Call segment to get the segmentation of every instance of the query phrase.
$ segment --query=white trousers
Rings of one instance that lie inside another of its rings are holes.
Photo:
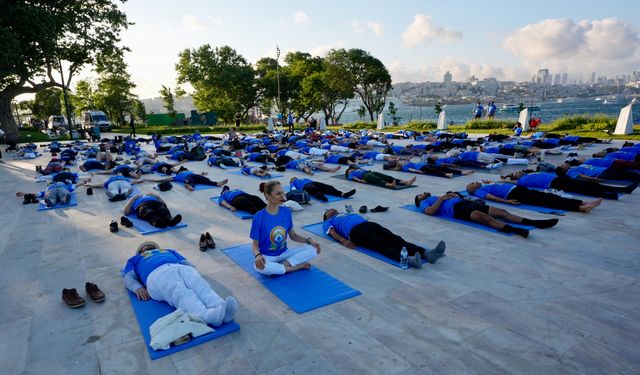
[[[220,325],[224,316],[225,310],[225,304],[223,299],[215,293],[209,284],[205,281],[197,270],[193,267],[180,264],[164,264],[156,269],[148,276],[146,285],[148,293],[153,299],[166,302],[173,307],[194,315],[215,326]]]
[[[283,253],[278,256],[269,256],[263,255],[266,264],[263,270],[256,268],[254,261],[254,269],[258,272],[264,275],[281,275],[286,273],[286,268],[281,262],[287,260],[289,264],[293,267],[311,260],[317,256],[316,248],[311,245],[303,245],[292,248],[289,248]]]
[[[309,149],[309,155],[318,156],[323,156],[328,154],[329,152],[329,150],[324,150],[319,148],[313,147]]]
[[[341,152],[345,153],[350,152],[350,149],[348,147],[336,145],[332,145],[330,148],[331,151],[336,152]]]
[[[128,196],[131,192],[129,191],[132,190],[132,186],[130,182],[123,180],[117,180],[110,183],[107,187],[106,191],[107,196],[112,197],[119,194],[124,194]]]

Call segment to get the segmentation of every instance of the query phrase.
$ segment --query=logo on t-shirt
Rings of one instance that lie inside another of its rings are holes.
[[[281,226],[276,226],[271,230],[270,235],[270,239],[271,243],[270,250],[274,251],[282,249],[286,243],[286,229]]]

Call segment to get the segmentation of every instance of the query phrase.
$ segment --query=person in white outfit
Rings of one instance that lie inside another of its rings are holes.
[[[252,248],[255,259],[254,269],[264,275],[281,275],[287,273],[310,268],[309,261],[316,257],[320,252],[320,245],[314,240],[300,236],[293,228],[291,208],[279,206],[286,201],[284,191],[279,181],[272,181],[260,184],[260,191],[264,194],[268,204],[265,208],[257,212],[253,218],[250,235],[252,242]],[[287,236],[294,241],[305,245],[288,248],[287,243]]]
[[[136,295],[139,300],[147,300],[152,299],[166,302],[173,307],[198,317],[216,327],[233,319],[238,307],[236,300],[230,296],[223,300],[202,277],[192,264],[175,250],[167,249],[161,249],[157,243],[149,241],[141,244],[137,249],[136,255],[129,259],[123,271],[123,277],[127,289]]]

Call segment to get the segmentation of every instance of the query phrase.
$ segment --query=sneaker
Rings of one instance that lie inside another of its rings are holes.
[[[390,208],[388,207],[384,207],[379,205],[372,209],[371,208],[371,212],[375,212],[373,213],[380,212],[384,212],[388,210]]]
[[[30,203],[32,203],[39,204],[40,202],[36,195],[37,194],[30,194]]]
[[[205,234],[201,234],[199,242],[199,250],[203,252],[207,250],[208,246],[207,247],[207,242]]]
[[[117,222],[114,220],[112,220],[109,226],[110,231],[111,233],[115,233],[119,230]]]
[[[360,213],[364,213],[363,214],[368,212],[368,209],[366,205],[364,205],[360,207],[359,210]]]
[[[93,188],[89,187],[90,188],[87,188],[86,192],[88,196],[94,195],[93,194]]]
[[[25,193],[24,198],[23,204],[30,204],[31,202],[31,198],[32,194],[26,194]]]
[[[349,191],[342,194],[342,197],[345,198],[349,198],[355,194],[356,193],[356,189],[353,189]]]
[[[205,237],[206,243],[208,248],[213,249],[215,249],[216,245],[215,242],[209,232],[207,232],[205,233]]]
[[[101,291],[97,285],[89,282],[88,281],[85,285],[85,291],[92,301],[96,303],[103,302],[105,299],[105,294]]]
[[[120,224],[128,228],[130,228],[134,226],[132,222],[128,217],[124,216],[122,216],[120,220]]]
[[[81,297],[78,294],[76,288],[71,288],[73,289],[63,289],[62,294],[62,299],[69,307],[73,308],[77,308],[81,307],[85,305],[85,300]]]
[[[408,256],[408,265],[411,267],[417,268],[421,268],[422,266],[422,261],[421,256],[419,252],[416,252],[414,256]]]

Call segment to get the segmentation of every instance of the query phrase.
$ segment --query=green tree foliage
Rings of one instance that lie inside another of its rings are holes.
[[[126,16],[118,7],[125,0],[69,0],[61,1],[39,0],[13,0],[2,2],[0,18],[0,122],[4,130],[9,134],[17,134],[17,127],[10,108],[10,103],[13,98],[21,94],[39,92],[50,87],[69,87],[73,77],[84,65],[94,64],[98,55],[105,52],[119,54],[124,48],[119,46],[121,31],[129,26]],[[65,82],[57,81],[61,62],[65,70]]]
[[[62,90],[58,88],[48,88],[37,93],[35,96],[32,107],[32,113],[35,117],[43,120],[52,115],[62,115],[63,113]]]
[[[131,79],[130,75],[127,71],[127,66],[123,59],[121,54],[103,54],[98,57],[95,71],[99,74],[94,97],[96,109],[104,110],[112,121],[122,125],[126,125],[125,113],[132,113],[133,102],[137,97],[131,92],[135,85]]]
[[[437,101],[434,107],[434,110],[437,116],[438,114],[438,117],[443,110],[441,101]]]
[[[342,66],[338,66],[325,62],[322,70],[311,74],[302,81],[302,90],[301,95],[307,107],[322,110],[325,116],[325,123],[329,126],[329,120],[335,118],[337,122],[345,109],[349,99],[353,97],[353,92],[350,85],[347,84],[343,78],[347,73]]]
[[[390,102],[388,107],[389,115],[391,116],[392,124],[394,125],[398,125],[401,119],[402,118],[397,116],[397,108],[393,102]]]
[[[194,89],[193,97],[195,105],[200,112],[215,111],[223,121],[229,123],[234,121],[237,116],[245,117],[248,110],[257,104],[256,73],[246,59],[229,46],[225,46],[213,48],[207,44],[195,49],[186,49],[179,53],[179,60],[176,66],[178,77],[178,83],[183,84],[189,82]]]
[[[142,101],[137,98],[133,100],[133,113],[135,117],[144,123],[145,123],[147,118],[147,114],[146,109]]]
[[[95,88],[91,81],[87,80],[81,80],[76,83],[75,90],[74,94],[70,96],[71,101],[72,105],[75,109],[75,114],[77,117],[81,117],[83,112],[89,110],[95,110]]]
[[[342,79],[350,85],[352,89],[362,101],[369,114],[371,121],[374,121],[375,116],[384,108],[386,101],[386,97],[391,88],[391,77],[388,71],[382,62],[365,51],[360,49],[350,49],[348,50],[340,49],[330,51],[326,59],[330,66],[339,66],[343,71],[347,73]]]
[[[361,105],[357,110],[357,114],[360,121],[362,121],[364,118],[366,114],[366,109],[365,107]]]
[[[175,120],[177,113],[175,106],[175,100],[174,95],[171,91],[171,88],[162,85],[162,87],[159,93],[160,93],[163,103],[165,109],[171,117]]]

